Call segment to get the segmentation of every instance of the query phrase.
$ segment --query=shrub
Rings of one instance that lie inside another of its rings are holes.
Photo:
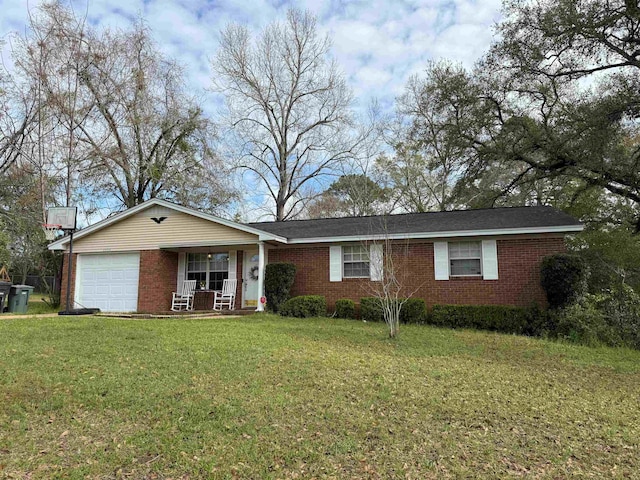
[[[469,328],[489,330],[501,332],[522,334],[526,332],[528,323],[531,322],[532,309],[511,306],[495,305],[434,305],[427,322],[440,326],[455,328]]]
[[[403,299],[405,303],[403,305],[400,312],[400,321],[405,324],[414,323],[424,323],[427,314],[426,305],[423,299],[415,298]],[[360,316],[362,320],[380,322],[384,321],[384,317],[381,300],[375,297],[365,297],[360,299]]]
[[[563,309],[552,312],[551,315],[554,320],[555,326],[554,337],[561,338],[574,342],[592,346],[601,344],[614,345],[620,341],[615,335],[612,329],[608,328],[604,315],[596,306],[594,302],[586,296],[582,301],[569,306]]]
[[[640,297],[630,285],[622,284],[613,290],[603,298],[600,307],[604,312],[607,323],[619,334],[624,345],[634,348],[640,349]]]
[[[267,299],[267,307],[272,311],[277,313],[283,303],[289,299],[291,289],[293,284],[296,271],[296,265],[289,263],[272,263],[265,266],[265,295]]]
[[[586,264],[582,258],[576,255],[563,253],[548,256],[543,259],[541,266],[541,284],[546,294],[548,302],[551,308],[560,308],[573,303],[581,298],[587,292],[589,271]]]
[[[419,298],[408,298],[402,306],[400,313],[400,321],[404,324],[411,324],[424,323],[427,312],[425,301]]]
[[[292,317],[303,318],[322,316],[326,315],[327,310],[325,297],[317,295],[308,295],[306,296],[300,296],[291,298],[282,304],[279,311],[280,315]]]
[[[356,311],[355,302],[349,299],[340,299],[336,301],[335,308],[335,317],[342,318],[351,319],[355,318]]]
[[[585,295],[580,301],[561,310],[552,313],[555,323],[554,336],[578,343],[589,345],[605,344],[611,346],[627,346],[633,348],[640,349],[640,297],[627,285],[623,285],[607,293],[592,295]]]
[[[384,321],[384,318],[381,304],[379,299],[374,297],[364,297],[360,299],[360,317],[363,321],[376,322],[380,322]]]
[[[552,317],[547,310],[542,309],[538,304],[534,304],[525,311],[526,319],[523,332],[524,335],[546,337],[553,333],[555,329]]]

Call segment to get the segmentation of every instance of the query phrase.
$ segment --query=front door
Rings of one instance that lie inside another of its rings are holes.
[[[243,307],[257,307],[258,295],[258,279],[259,257],[257,250],[249,250],[244,251],[243,272]]]

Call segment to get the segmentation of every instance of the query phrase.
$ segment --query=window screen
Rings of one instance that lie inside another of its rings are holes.
[[[450,276],[482,276],[482,270],[481,247],[481,242],[468,241],[470,242],[449,242],[449,249]]]
[[[223,281],[228,278],[228,253],[222,253],[208,254],[206,253],[191,253],[187,255],[187,267],[186,278],[189,280],[198,280],[198,289],[204,285],[207,289],[215,290],[221,290],[223,285]]]
[[[343,256],[343,277],[348,278],[369,278],[369,259],[366,247],[358,245],[359,246],[345,246],[342,248]]]

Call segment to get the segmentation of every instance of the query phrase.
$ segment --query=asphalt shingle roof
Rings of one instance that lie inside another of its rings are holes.
[[[582,225],[579,221],[567,214],[551,207],[541,206],[515,207],[402,214],[383,216],[351,217],[287,221],[281,222],[259,222],[246,224],[252,227],[289,239],[296,239],[372,235],[416,233],[431,233],[460,231],[547,227],[577,226]]]

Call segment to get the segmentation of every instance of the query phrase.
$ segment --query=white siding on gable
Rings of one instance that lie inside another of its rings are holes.
[[[163,217],[168,217],[177,212],[176,211],[167,207],[159,205],[155,205],[139,213],[138,215],[144,215],[150,218],[154,217],[158,218]]]
[[[488,280],[498,280],[498,269],[497,246],[496,240],[482,240],[482,267],[483,279]]]
[[[448,246],[448,242],[434,242],[434,260],[435,280],[449,280],[449,269]]]
[[[330,282],[342,282],[342,246],[330,246],[329,277]]]
[[[81,253],[93,253],[115,251],[157,250],[160,246],[173,245],[178,246],[195,242],[211,242],[211,244],[237,243],[255,243],[258,239],[257,235],[177,211],[172,211],[170,215],[157,215],[168,217],[158,225],[151,217],[145,210],[74,241],[74,252]]]
[[[383,281],[383,246],[379,244],[371,244],[370,247],[370,279],[373,281]]]

